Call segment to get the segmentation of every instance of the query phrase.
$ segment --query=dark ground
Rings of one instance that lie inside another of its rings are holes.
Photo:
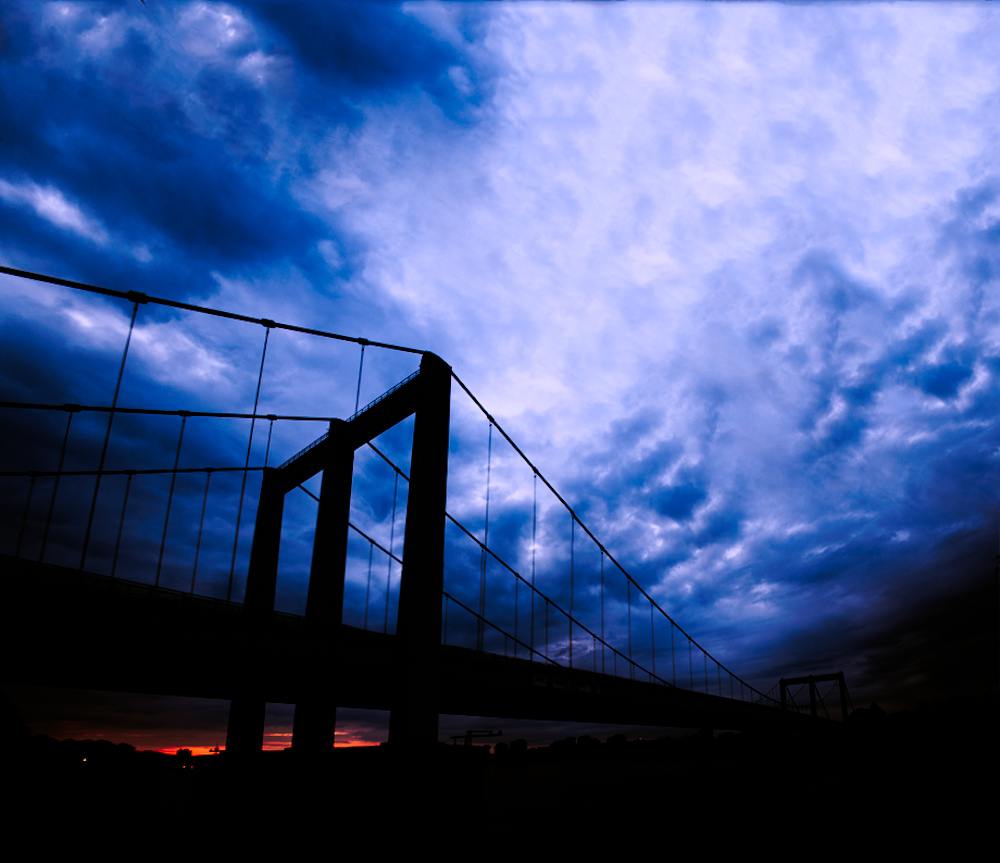
[[[335,750],[325,763],[299,763],[292,751],[265,753],[243,765],[222,754],[197,757],[144,752],[105,741],[58,741],[25,730],[15,715],[6,717],[12,744],[5,784],[13,793],[6,811],[15,829],[31,824],[171,823],[189,830],[224,827],[240,836],[280,834],[293,824],[301,831],[350,828],[397,842],[411,835],[430,840],[438,833],[506,844],[533,837],[547,842],[571,824],[571,842],[612,841],[617,829],[666,831],[739,846],[743,833],[756,844],[764,833],[780,843],[783,835],[816,829],[827,847],[832,833],[871,845],[950,836],[955,849],[994,822],[996,805],[998,699],[979,696],[923,702],[917,710],[887,714],[876,706],[854,711],[846,725],[828,723],[811,733],[699,733],[678,739],[572,738],[530,750],[523,741],[489,747],[442,746],[423,758],[404,757],[387,746]]]

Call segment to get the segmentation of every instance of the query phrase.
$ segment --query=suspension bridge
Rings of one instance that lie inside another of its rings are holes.
[[[64,417],[58,452],[45,455],[53,469],[23,469],[25,456],[13,452],[15,470],[1,471],[15,546],[1,556],[6,589],[2,628],[11,683],[227,699],[231,703],[226,749],[239,754],[261,750],[267,702],[294,704],[293,750],[323,753],[333,745],[337,706],[389,710],[391,746],[410,750],[437,744],[439,714],[674,727],[745,729],[847,718],[849,696],[842,674],[783,679],[763,693],[728,668],[679,625],[621,564],[446,363],[433,353],[0,266],[5,275],[112,298],[132,306],[110,406],[3,400],[0,409],[22,416]],[[174,410],[118,405],[139,311],[147,304],[264,328],[253,412]],[[347,417],[258,413],[270,335],[280,330],[361,346],[353,414]],[[483,530],[472,529],[447,507],[453,383],[487,423]],[[509,553],[490,541],[495,434],[531,473],[531,517],[524,514],[521,544]],[[286,511],[294,495],[315,505],[315,528],[302,549],[305,607],[296,614],[277,609],[279,570],[289,541]],[[180,467],[187,424],[211,420],[250,423],[244,458],[211,467]],[[180,418],[172,467],[108,467],[144,453],[112,443],[116,417],[121,421]],[[372,536],[382,523],[356,524],[358,463],[367,475],[380,466],[394,481],[388,541]],[[362,408],[360,401],[366,348],[415,355],[420,367]],[[67,469],[75,416],[106,416],[98,460],[90,469]],[[322,426],[322,434],[275,467],[272,461],[274,425]],[[374,441],[412,419],[408,471]],[[568,560],[540,553],[560,518],[568,522]],[[225,516],[206,519],[213,490],[236,478],[222,493]],[[166,497],[135,494],[140,483],[168,478]],[[268,422],[262,464],[252,464],[255,431]],[[395,545],[401,486],[406,500],[401,551]],[[218,565],[227,529],[233,536],[227,567]],[[175,545],[191,556],[189,570],[178,566]],[[244,510],[255,513],[251,532],[244,523]],[[146,553],[135,552],[135,537],[146,540]],[[539,506],[539,484],[550,504]]]

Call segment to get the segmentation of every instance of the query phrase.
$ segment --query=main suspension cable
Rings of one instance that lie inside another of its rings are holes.
[[[0,266],[0,273],[122,299],[137,303],[149,303],[260,325],[274,329],[280,329],[337,340],[369,345],[385,349],[418,354],[424,354],[424,350],[338,334],[329,332],[226,311],[152,296],[136,291],[119,291],[72,280],[49,276],[15,268]]]
[[[7,401],[0,401],[0,408],[11,408],[66,411],[71,412],[101,412],[121,414],[128,414],[222,418],[283,420],[288,421],[301,421],[330,422],[335,418],[326,416],[304,416],[223,412],[155,409],[145,408],[132,408],[70,404],[53,404]]]

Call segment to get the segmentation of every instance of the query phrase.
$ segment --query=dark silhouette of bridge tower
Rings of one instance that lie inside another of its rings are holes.
[[[305,621],[308,650],[307,689],[295,706],[292,745],[296,751],[319,753],[333,746],[337,700],[338,637],[342,618],[354,452],[405,419],[414,416],[409,502],[404,537],[405,556],[400,587],[389,732],[392,747],[410,749],[431,746],[438,740],[438,690],[449,433],[451,368],[435,354],[423,353],[419,371],[347,421],[334,420],[325,435],[278,468],[265,468],[252,547],[244,607],[247,624],[243,666],[238,672],[237,693],[231,701],[226,749],[239,754],[261,749],[267,698],[257,682],[257,669],[273,620],[284,496],[318,473],[323,472],[309,580]]]
[[[843,671],[837,673],[818,675],[811,675],[789,678],[782,678],[779,681],[781,711],[787,711],[794,708],[794,700],[788,697],[792,686],[808,685],[809,713],[812,718],[817,718],[822,701],[818,696],[817,684],[825,682],[836,682],[838,691],[838,705],[842,719],[847,718],[849,696]]]

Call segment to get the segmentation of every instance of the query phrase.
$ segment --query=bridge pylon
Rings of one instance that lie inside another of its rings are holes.
[[[334,742],[337,695],[336,665],[338,654],[338,637],[341,631],[352,483],[355,451],[346,434],[346,423],[339,421],[331,425],[324,464],[305,615],[306,639],[309,653],[302,668],[306,694],[297,702],[294,713],[292,745],[294,750],[308,754],[329,752]]]
[[[242,642],[237,653],[237,667],[233,671],[233,695],[231,699],[227,728],[226,751],[239,757],[261,749],[264,730],[266,698],[260,686],[257,670],[264,659],[274,609],[284,496],[276,469],[264,469],[252,544],[243,609]]]
[[[839,704],[841,713],[841,721],[846,721],[848,714],[848,694],[843,671],[835,673],[819,675],[810,675],[792,678],[783,678],[779,679],[780,693],[780,706],[783,711],[789,711],[788,690],[790,686],[808,684],[809,688],[810,710],[811,717],[818,718],[818,710],[817,683],[834,681],[838,683]]]
[[[323,472],[305,615],[307,654],[298,672],[303,683],[295,709],[292,750],[316,755],[329,751],[334,742],[337,694],[338,637],[341,632],[354,451],[410,416],[415,417],[396,635],[389,736],[395,750],[431,748],[438,738],[440,645],[450,413],[451,367],[434,354],[423,353],[419,371],[346,421],[334,419],[325,435],[278,468],[265,468],[255,526],[244,606],[244,637],[230,707],[226,749],[237,755],[261,750],[266,700],[258,671],[263,664],[273,622],[284,495],[318,473]]]
[[[444,586],[444,562],[450,411],[451,367],[435,355],[424,353],[420,368],[422,391],[415,411],[409,496],[404,536],[404,551],[397,620],[395,677],[388,740],[394,748],[419,749],[433,747],[438,741],[442,593]]]

